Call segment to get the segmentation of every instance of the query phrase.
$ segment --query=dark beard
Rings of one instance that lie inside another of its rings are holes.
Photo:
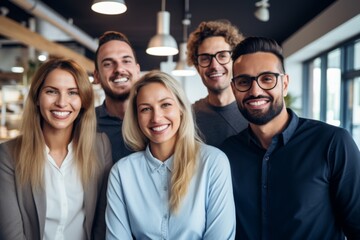
[[[127,100],[129,98],[130,92],[131,91],[126,92],[122,94],[114,94],[112,91],[105,88],[103,88],[104,91],[106,96],[114,100],[123,101]]]
[[[256,125],[264,125],[271,121],[273,119],[280,114],[284,105],[282,100],[280,103],[275,102],[275,103],[271,105],[268,111],[264,113],[260,110],[253,110],[250,112],[245,108],[243,108],[239,106],[238,107],[240,111],[244,117],[246,119],[251,123],[255,124]],[[273,98],[271,98],[271,102],[273,103]]]

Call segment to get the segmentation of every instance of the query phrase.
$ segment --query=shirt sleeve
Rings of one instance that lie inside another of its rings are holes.
[[[334,210],[337,218],[342,226],[342,228],[348,240],[356,239],[360,239],[360,153],[358,148],[349,133],[345,130],[339,130],[334,136],[331,142],[328,154],[328,159],[331,159],[330,163],[332,178],[331,176],[330,188],[334,205]]]
[[[120,175],[118,169],[119,164],[115,164],[110,173],[109,178],[107,193],[107,204],[105,217],[106,221],[106,240],[113,240],[117,239],[121,240],[132,239],[131,231],[127,211],[126,205],[123,194],[122,189],[122,185]]]
[[[7,240],[16,240],[25,239],[23,227],[23,222],[18,203],[18,199],[17,197],[14,170],[13,160],[8,151],[7,144],[0,144],[0,157],[1,161],[0,166],[0,192],[2,196],[0,198],[0,239]]]
[[[233,195],[231,175],[229,162],[225,154],[219,151],[219,153],[212,163],[209,169],[209,191],[206,218],[206,230],[203,239],[209,240],[228,239],[235,239],[235,229],[236,225],[234,200]]]

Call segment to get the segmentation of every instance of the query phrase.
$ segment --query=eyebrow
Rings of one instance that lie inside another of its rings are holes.
[[[205,52],[206,53],[199,53],[196,55],[214,55],[220,52],[226,52],[231,51],[229,52],[233,51],[229,49],[227,50],[222,50],[218,51],[213,54]]]
[[[107,57],[103,59],[102,58],[101,62],[108,61],[114,61],[116,60],[112,57]],[[132,58],[130,59],[135,59],[133,56],[129,55],[125,55],[121,57],[121,59]]]
[[[42,88],[42,89],[49,88],[55,89],[58,90],[59,88],[52,86],[48,85],[44,85]],[[80,88],[78,87],[70,87],[72,88],[67,88],[67,90],[77,90]]]
[[[173,98],[169,97],[164,97],[166,98],[161,99],[158,101],[156,102],[163,102],[167,100],[170,100],[176,102]],[[149,105],[151,104],[144,102],[146,103],[139,103],[138,106],[145,105]]]

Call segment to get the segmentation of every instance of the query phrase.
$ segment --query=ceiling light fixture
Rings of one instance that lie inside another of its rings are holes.
[[[255,3],[255,5],[257,8],[257,9],[254,13],[254,14],[260,21],[267,22],[269,20],[270,16],[269,17],[269,12],[268,7],[271,5],[268,2],[268,0],[262,0],[260,1]]]
[[[41,62],[46,62],[44,61],[48,60],[49,56],[48,53],[43,51],[44,52],[41,52],[38,56],[38,60]]]
[[[16,73],[23,73],[25,69],[24,68],[23,63],[20,57],[16,57],[15,61],[15,65],[12,67],[11,68],[11,72]]]
[[[187,63],[186,58],[187,60],[187,42],[188,38],[187,33],[188,27],[190,24],[190,18],[191,14],[189,12],[189,0],[184,0],[185,10],[184,18],[182,22],[183,26],[183,42],[180,44],[179,59],[174,70],[173,69],[172,74],[175,76],[184,76],[182,77],[190,76],[194,76],[196,73],[194,67],[190,67]]]
[[[169,56],[178,54],[179,51],[175,40],[170,34],[170,13],[166,11],[165,10],[165,0],[162,0],[162,9],[157,15],[157,34],[153,37],[150,39],[146,53],[150,55],[161,56]]]
[[[124,0],[94,0],[92,5],[91,8],[94,11],[102,14],[113,15],[120,14],[124,13],[127,9],[127,7]]]

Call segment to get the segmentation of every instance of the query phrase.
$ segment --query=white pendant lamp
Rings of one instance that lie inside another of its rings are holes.
[[[187,44],[188,43],[184,42],[180,44],[180,46],[179,59],[174,70],[172,72],[173,75],[176,76],[185,76],[183,77],[189,76],[193,76],[197,73],[196,72],[194,68],[195,67],[191,67],[187,64],[186,60],[187,56]]]
[[[267,22],[269,20],[270,16],[269,17],[269,12],[268,7],[271,5],[268,2],[268,0],[262,0],[256,3],[255,2],[255,7],[256,5],[257,9],[254,13],[254,14],[260,21]]]
[[[191,14],[189,12],[189,0],[184,0],[184,18],[182,22],[183,26],[183,41],[180,45],[179,59],[175,68],[171,73],[175,76],[180,76],[184,77],[193,76],[197,73],[194,67],[190,67],[187,63],[187,50],[188,32],[187,32],[189,24],[191,23],[190,18]]]
[[[94,11],[102,14],[111,15],[121,14],[125,12],[127,9],[127,7],[124,0],[94,0],[92,5],[91,8]]]
[[[162,11],[158,12],[157,17],[157,34],[153,37],[150,39],[146,53],[150,55],[161,56],[170,56],[178,54],[179,51],[175,40],[170,34],[170,13],[164,10],[165,8],[165,0],[163,0],[162,9]]]

